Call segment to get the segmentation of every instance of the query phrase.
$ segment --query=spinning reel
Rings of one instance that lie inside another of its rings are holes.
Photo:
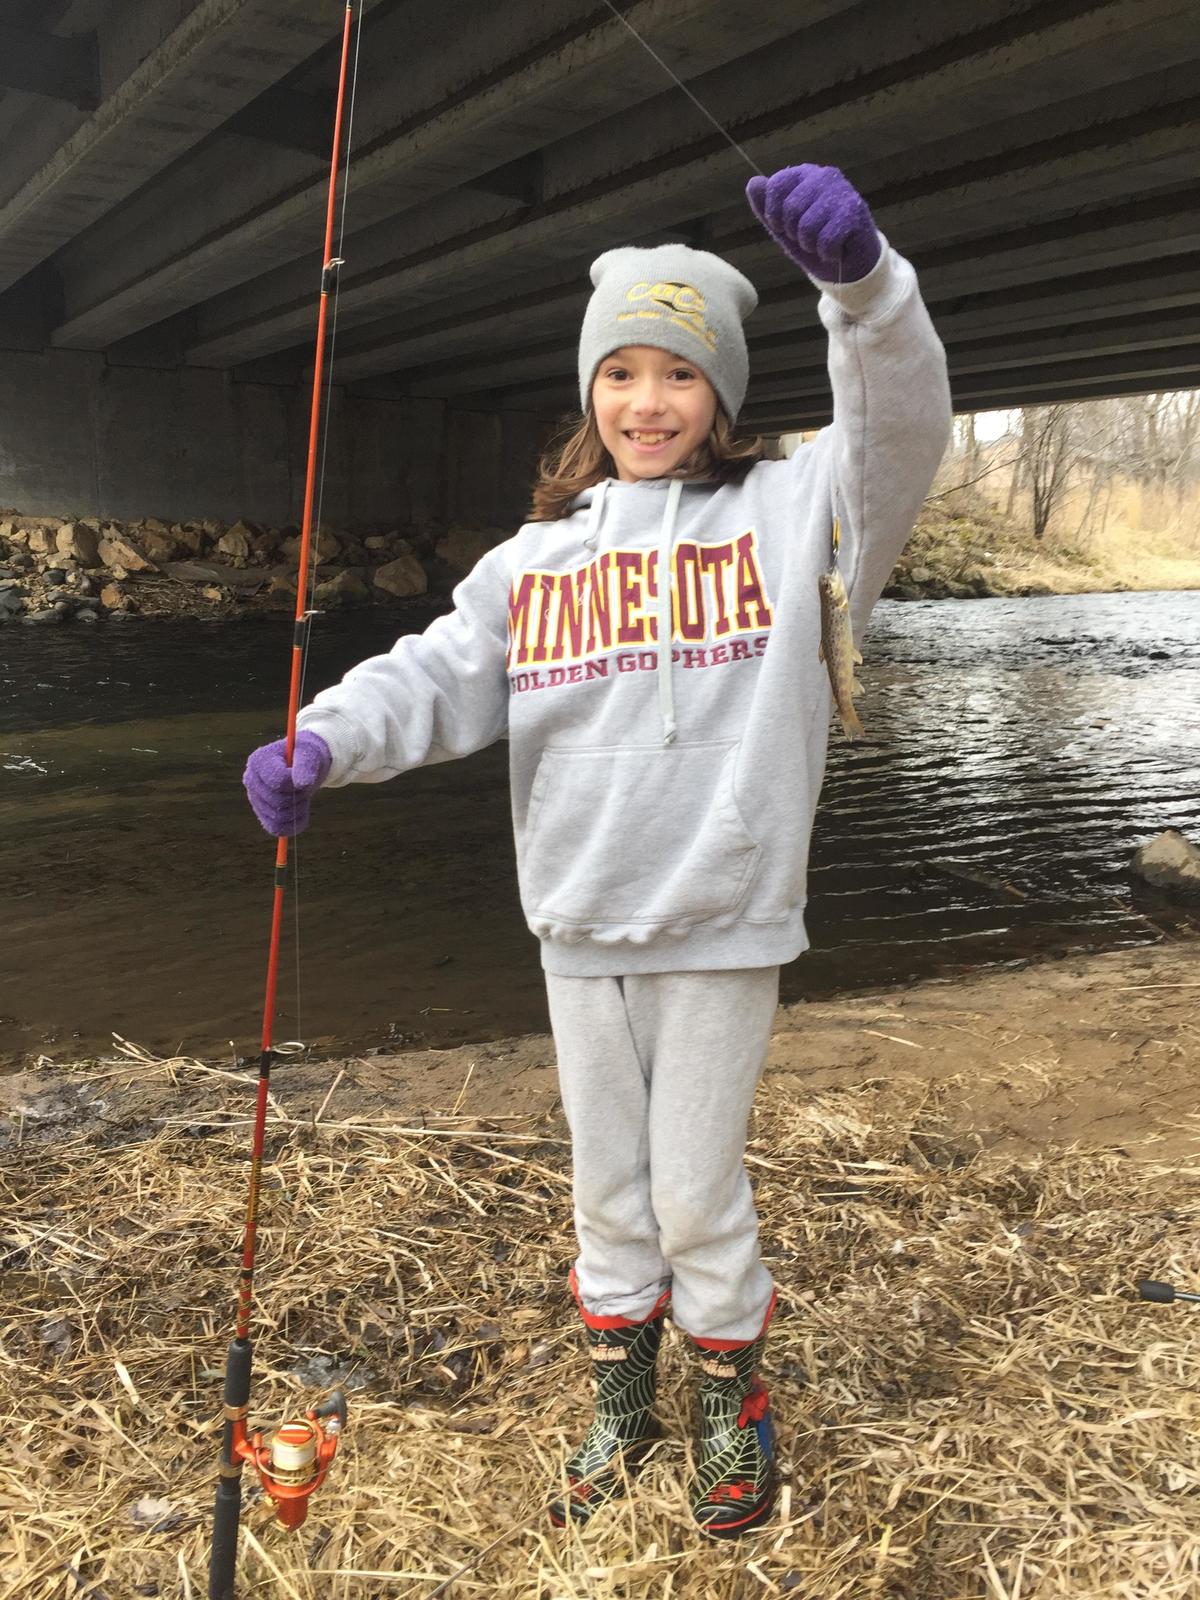
[[[233,1454],[255,1469],[265,1493],[273,1500],[278,1520],[291,1531],[300,1527],[306,1519],[309,1497],[320,1486],[337,1451],[340,1435],[347,1423],[347,1406],[344,1392],[338,1389],[325,1401],[300,1416],[286,1419],[266,1438],[260,1431],[248,1436],[244,1417],[233,1418]]]

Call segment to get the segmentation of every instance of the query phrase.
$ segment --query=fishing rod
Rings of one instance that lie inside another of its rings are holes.
[[[247,1430],[253,1355],[251,1320],[260,1187],[271,1064],[283,906],[288,857],[288,838],[280,835],[276,842],[273,909],[270,933],[248,1195],[236,1311],[235,1335],[228,1348],[223,1391],[223,1428],[209,1573],[208,1600],[233,1600],[241,1503],[241,1473],[247,1463],[255,1470],[280,1522],[291,1531],[306,1519],[309,1498],[326,1476],[348,1418],[345,1396],[340,1389],[302,1415],[287,1418],[268,1436]],[[341,256],[333,254],[336,204],[355,0],[346,0],[330,165],[316,339],[286,727],[286,763],[292,766],[309,624],[310,551],[323,415],[322,392],[330,293],[334,293],[333,331],[336,327],[336,293]],[[350,87],[350,129],[346,144],[347,181],[358,64],[358,46]],[[342,235],[344,239],[346,188],[343,184]],[[323,491],[324,461],[322,453],[320,476]]]

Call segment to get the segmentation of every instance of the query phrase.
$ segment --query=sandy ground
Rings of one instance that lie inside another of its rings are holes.
[[[943,1110],[980,1145],[1015,1154],[1057,1144],[1116,1147],[1136,1156],[1173,1160],[1196,1148],[1200,1132],[1200,944],[1179,945],[1069,958],[970,978],[928,981],[904,989],[862,994],[833,1001],[780,1006],[766,1073],[801,1097],[829,1088],[844,1088],[874,1080],[923,1079],[943,1086]],[[451,1110],[479,1116],[558,1109],[553,1040],[535,1037],[468,1048],[371,1059],[350,1065],[346,1082],[397,1095],[408,1112]]]
[[[1135,1157],[1174,1161],[1196,1150],[1200,1122],[1200,943],[1183,941],[1155,947],[1067,958],[814,1003],[780,1006],[766,1073],[802,1100],[821,1090],[915,1079],[938,1084],[942,1109],[970,1146],[1017,1154],[1073,1143],[1116,1149]],[[449,1113],[478,1116],[560,1114],[553,1039],[530,1036],[450,1049],[359,1056],[339,1061],[278,1062],[272,1073],[273,1094],[289,1116],[337,1118],[383,1110],[413,1118]],[[11,1116],[10,1136],[34,1141],[102,1121],[127,1136],[141,1122],[149,1133],[163,1119],[203,1122],[208,1091],[203,1077],[97,1073],[84,1062],[0,1077],[0,1112]],[[236,1075],[252,1085],[257,1065],[246,1061]],[[230,1061],[210,1064],[233,1076]]]

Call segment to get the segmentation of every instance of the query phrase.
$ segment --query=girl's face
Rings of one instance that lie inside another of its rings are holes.
[[[654,347],[634,345],[616,350],[600,363],[593,381],[591,402],[601,440],[614,461],[621,483],[661,477],[675,470],[708,436],[714,424],[718,402],[715,390],[699,369],[684,359]]]

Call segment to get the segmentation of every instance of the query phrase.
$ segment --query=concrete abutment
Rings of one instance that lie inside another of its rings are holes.
[[[276,526],[300,520],[310,396],[304,387],[242,382],[214,369],[118,366],[91,351],[0,351],[0,504],[34,515],[235,522],[239,517]],[[547,433],[544,420],[521,412],[472,412],[429,397],[365,397],[339,388],[332,395],[323,520],[350,529],[385,525],[516,527],[524,520],[537,453]]]

